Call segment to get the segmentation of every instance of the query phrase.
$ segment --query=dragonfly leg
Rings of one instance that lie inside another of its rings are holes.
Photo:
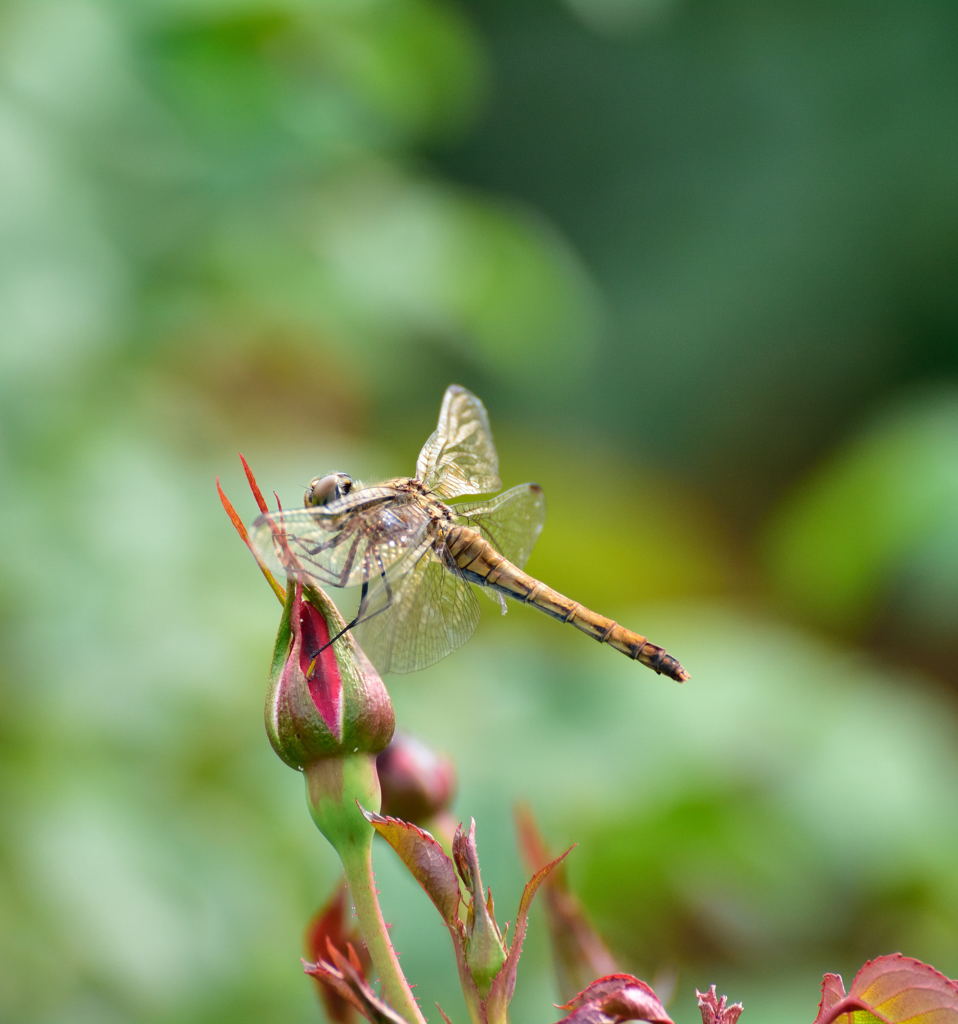
[[[304,549],[304,555],[310,563],[310,573],[318,577],[322,582],[338,588],[345,588],[352,571],[354,562],[361,537],[357,534],[353,541],[339,573],[327,569],[315,560],[315,556],[322,552],[339,544],[345,531],[341,530],[334,538],[324,544]]]
[[[392,590],[386,575],[386,571],[381,559],[377,554],[376,558],[379,565],[379,577],[382,582],[385,600],[382,606],[371,612],[368,611],[368,600],[370,583],[368,573],[364,577],[360,593],[360,601],[355,616],[341,630],[314,653],[310,663],[309,674],[313,671],[316,661],[320,654],[348,632],[361,623],[369,620],[387,609],[392,604]]]

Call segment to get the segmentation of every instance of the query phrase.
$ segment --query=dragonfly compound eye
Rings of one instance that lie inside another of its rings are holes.
[[[343,473],[336,473],[312,480],[306,491],[304,501],[305,505],[314,507],[328,504],[351,491],[353,483],[350,477]]]

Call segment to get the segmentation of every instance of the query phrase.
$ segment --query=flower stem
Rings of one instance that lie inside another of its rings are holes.
[[[363,848],[352,847],[347,851],[341,851],[341,859],[361,932],[375,969],[380,979],[384,997],[391,1007],[412,1024],[425,1024],[425,1019],[406,980],[391,942],[378,900],[372,864],[372,842]],[[370,838],[374,834],[370,827]]]
[[[342,864],[362,936],[381,984],[384,998],[409,1024],[427,1024],[398,962],[379,904],[372,864],[372,848],[375,832],[363,814],[360,805],[378,810],[380,803],[380,790],[374,755],[360,755],[321,759],[304,768],[309,806],[316,825],[335,849]]]

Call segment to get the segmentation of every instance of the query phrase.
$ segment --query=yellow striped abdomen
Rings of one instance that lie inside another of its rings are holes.
[[[566,597],[528,574],[502,556],[476,531],[468,527],[450,526],[445,531],[446,553],[452,566],[472,582],[492,588],[516,600],[530,604],[554,618],[572,625],[601,643],[605,643],[656,671],[680,682],[689,678],[688,674],[675,658],[640,634],[636,633]]]

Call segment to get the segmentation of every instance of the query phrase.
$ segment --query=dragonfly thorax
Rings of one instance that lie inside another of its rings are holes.
[[[309,507],[313,507],[325,505],[346,495],[353,489],[353,480],[349,475],[340,472],[312,479],[305,493],[304,504]]]

